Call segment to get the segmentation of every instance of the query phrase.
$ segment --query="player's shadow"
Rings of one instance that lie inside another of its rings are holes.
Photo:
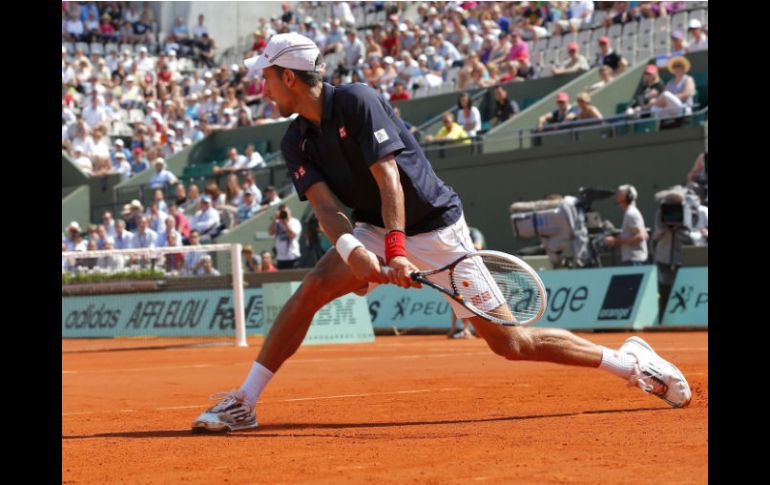
[[[303,433],[299,434],[292,431],[305,430],[328,430],[363,429],[419,426],[471,424],[495,422],[506,422],[573,417],[581,415],[604,414],[618,414],[654,411],[658,412],[673,411],[668,407],[645,407],[628,409],[609,409],[533,415],[497,417],[474,419],[392,422],[336,423],[279,423],[262,425],[257,429],[226,433],[212,433],[192,434],[189,429],[179,430],[164,430],[104,433],[85,435],[62,435],[62,440],[70,440],[104,438],[177,438],[184,437],[193,438],[202,437],[245,436],[261,438],[280,437],[307,437],[338,438],[333,434]],[[275,432],[290,431],[282,433]]]

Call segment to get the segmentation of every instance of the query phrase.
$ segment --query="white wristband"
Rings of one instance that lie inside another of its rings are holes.
[[[350,233],[345,233],[337,239],[335,246],[337,251],[343,260],[347,265],[350,254],[358,247],[364,247],[364,245]]]

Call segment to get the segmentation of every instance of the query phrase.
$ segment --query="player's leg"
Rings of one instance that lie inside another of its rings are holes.
[[[691,391],[686,379],[678,368],[655,353],[651,346],[639,337],[630,337],[617,351],[595,344],[564,329],[529,327],[509,327],[496,324],[479,317],[472,317],[471,320],[477,332],[495,353],[511,360],[521,360],[544,361],[568,365],[600,368],[628,381],[629,385],[636,386],[648,393],[654,394],[675,407],[686,407],[691,399]]]
[[[544,361],[568,365],[591,367],[598,367],[602,359],[602,348],[564,329],[533,327],[509,327],[490,322],[480,317],[470,317],[471,321],[478,335],[482,337],[494,352],[510,360],[525,360]]]
[[[272,372],[276,372],[283,362],[296,352],[305,336],[315,313],[332,300],[368,285],[358,280],[333,247],[319,261],[313,270],[306,275],[297,291],[289,298],[277,317],[264,343],[256,360]]]
[[[220,393],[221,402],[201,414],[193,423],[193,432],[213,432],[241,430],[257,427],[255,405],[262,391],[274,374],[288,358],[296,352],[305,336],[316,312],[327,303],[339,297],[368,285],[354,277],[348,266],[342,260],[335,249],[331,249],[319,261],[314,269],[306,275],[297,291],[288,300],[278,315],[262,347],[258,356],[240,389],[227,393]]]

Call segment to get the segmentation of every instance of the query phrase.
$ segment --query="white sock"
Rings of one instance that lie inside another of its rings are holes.
[[[274,373],[258,362],[254,362],[250,371],[245,381],[240,389],[245,396],[247,402],[253,407],[254,407],[262,391],[274,374]]]
[[[626,380],[630,377],[633,371],[636,360],[634,357],[628,354],[624,354],[606,347],[600,346],[602,350],[602,360],[599,367],[613,374]]]

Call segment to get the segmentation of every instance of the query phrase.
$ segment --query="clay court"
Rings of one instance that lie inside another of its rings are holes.
[[[708,332],[650,332],[641,335],[665,358],[676,363],[689,379],[694,395],[689,409],[675,409],[604,372],[540,363],[510,362],[491,354],[482,340],[450,340],[440,336],[379,337],[371,344],[302,347],[266,388],[257,410],[260,429],[223,435],[191,435],[190,425],[195,416],[213,403],[206,396],[241,385],[262,340],[254,340],[248,349],[229,347],[180,348],[103,352],[68,352],[62,354],[62,483],[446,483],[706,483],[708,479]],[[595,342],[616,348],[631,334],[625,333],[583,334]]]

